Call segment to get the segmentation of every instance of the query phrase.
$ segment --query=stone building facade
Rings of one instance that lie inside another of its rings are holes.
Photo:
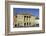
[[[28,26],[26,27],[34,25],[35,21],[35,19],[36,17],[30,14],[16,14],[18,15],[14,16],[14,25],[17,26],[23,26],[21,27],[26,26],[24,27]]]

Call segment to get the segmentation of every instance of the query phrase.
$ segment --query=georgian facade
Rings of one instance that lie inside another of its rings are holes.
[[[30,26],[34,25],[35,21],[35,19],[36,17],[29,14],[16,14],[18,15],[14,16],[14,25],[17,26]]]

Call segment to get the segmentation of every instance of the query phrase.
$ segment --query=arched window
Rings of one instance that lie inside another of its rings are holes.
[[[29,26],[31,26],[31,22],[30,21]]]
[[[17,19],[17,16],[16,17]]]
[[[15,27],[17,27],[17,24],[15,24]]]
[[[27,21],[27,25],[28,27],[28,23]]]
[[[26,23],[24,23],[24,26],[26,26]]]

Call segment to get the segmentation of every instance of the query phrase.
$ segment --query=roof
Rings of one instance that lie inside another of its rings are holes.
[[[35,16],[31,14],[33,13],[20,13],[15,15],[26,15]],[[37,17],[36,15],[35,17]]]
[[[30,13],[19,13],[19,15],[33,15]],[[16,15],[18,15],[17,13]]]

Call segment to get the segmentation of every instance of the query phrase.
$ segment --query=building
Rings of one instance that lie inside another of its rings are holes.
[[[30,14],[16,14],[18,15],[14,16],[14,25],[17,26],[23,27],[23,26],[27,27],[25,26],[29,27],[27,26],[33,26],[35,23],[35,18],[37,17]]]

